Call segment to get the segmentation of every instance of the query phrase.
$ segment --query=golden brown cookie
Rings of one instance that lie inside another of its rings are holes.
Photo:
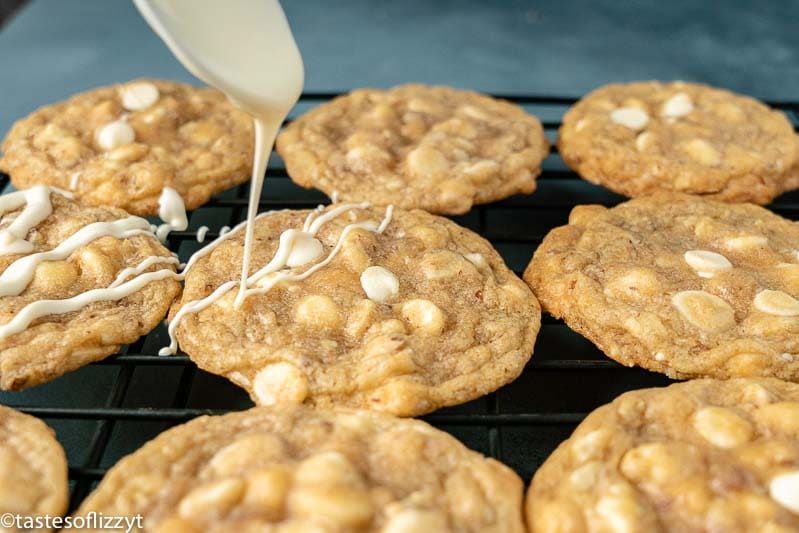
[[[420,211],[395,210],[383,233],[374,232],[387,210],[382,207],[345,209],[318,229],[313,260],[280,271],[298,273],[319,268],[305,279],[282,281],[263,294],[252,294],[238,310],[234,305],[237,287],[198,312],[186,314],[175,326],[179,345],[201,368],[227,377],[247,390],[257,404],[305,404],[323,407],[338,405],[369,408],[408,417],[477,398],[515,379],[529,360],[540,323],[540,309],[530,290],[506,267],[498,253],[484,239],[446,219]],[[182,297],[173,307],[169,320],[185,305],[209,296],[225,283],[238,280],[243,251],[244,231],[236,231],[188,271]],[[301,230],[310,211],[278,211],[260,217],[255,224],[251,273],[272,261],[284,230]],[[335,204],[315,214],[324,216],[343,206]]]
[[[580,101],[565,114],[558,138],[559,153],[565,162],[585,179],[632,198],[660,191],[684,192],[729,202],[750,202],[765,204],[781,193],[799,187],[799,141],[785,115],[754,99],[704,85],[681,82],[665,83],[652,81],[607,85],[594,91]]]
[[[54,437],[54,431],[40,420],[7,407],[0,405],[0,515],[3,515],[2,530],[10,532],[28,530],[23,528],[9,527],[6,514],[19,515],[23,518],[47,515],[54,517],[63,516],[67,509],[68,500],[67,462],[63,449]],[[35,531],[51,531],[41,529]]]
[[[85,204],[116,206],[138,215],[155,215],[158,211],[158,199],[164,187],[171,187],[181,194],[187,209],[193,209],[208,201],[211,195],[245,181],[250,178],[253,149],[253,137],[251,119],[233,106],[221,92],[174,82],[155,80],[136,80],[123,85],[104,87],[78,94],[63,102],[43,107],[16,123],[4,141],[0,169],[9,174],[14,185],[21,189],[37,184],[53,185],[71,191]]]
[[[0,373],[0,388],[16,390],[48,381],[67,372],[117,352],[121,345],[131,343],[154,328],[163,318],[180,289],[180,283],[173,278],[177,260],[154,236],[147,221],[115,208],[83,206],[41,185],[26,191],[0,197],[0,203],[24,194],[31,195],[27,204],[20,200],[18,207],[2,214],[0,221]],[[20,229],[13,223],[27,216],[26,210],[45,201],[51,206],[52,212],[17,238],[11,235]],[[120,299],[105,291],[116,286],[112,292],[131,293]],[[135,287],[147,274],[156,278],[140,287]],[[99,301],[80,301],[93,295],[100,297]]]
[[[470,450],[449,435],[420,421],[400,419],[368,411],[318,411],[302,408],[258,408],[217,417],[202,417],[166,432],[118,463],[80,507],[77,516],[95,512],[111,515],[143,515],[144,529],[156,533],[179,531],[307,533],[320,532],[474,532],[521,533],[524,529],[521,510],[522,482],[509,468]]]
[[[291,179],[305,188],[314,187],[346,201],[369,201],[378,205],[394,204],[404,208],[421,208],[433,213],[458,214],[468,212],[473,205],[491,202],[519,193],[533,193],[541,162],[548,153],[548,145],[540,121],[516,105],[473,92],[410,83],[387,90],[361,89],[319,106],[290,124],[277,139],[277,150],[284,160]]]
[[[524,276],[545,309],[591,340],[610,357],[626,365],[637,365],[669,375],[673,378],[754,376],[765,375],[799,382],[799,224],[780,217],[760,207],[749,204],[728,204],[675,193],[663,193],[632,200],[609,209],[599,206],[578,206],[570,213],[569,225],[554,229],[539,247]]]
[[[696,380],[663,388],[643,389],[627,393],[591,413],[537,471],[526,499],[526,514],[531,531],[536,533],[673,532],[799,532],[799,385],[768,378],[720,380]]]

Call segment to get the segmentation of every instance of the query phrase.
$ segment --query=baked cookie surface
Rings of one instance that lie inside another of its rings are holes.
[[[546,310],[592,341],[610,357],[628,366],[636,365],[667,374],[671,378],[757,376],[773,376],[796,382],[799,376],[799,225],[752,204],[728,204],[675,193],[663,193],[626,202],[610,210],[600,206],[578,206],[571,212],[569,224],[549,232],[523,275]]]
[[[522,482],[509,468],[468,449],[451,436],[420,421],[400,419],[368,411],[318,411],[302,408],[258,408],[217,417],[202,417],[164,433],[118,463],[79,508],[78,516],[94,511],[110,515],[142,515],[146,531],[217,532],[240,531],[309,532],[488,532],[521,533],[524,529],[521,510]]]
[[[0,169],[9,174],[14,185],[22,189],[38,184],[50,185],[71,191],[84,204],[121,207],[136,215],[155,215],[158,211],[158,200],[164,186],[177,190],[188,209],[193,209],[208,201],[211,195],[250,179],[253,153],[253,131],[250,117],[234,107],[220,91],[173,82],[156,80],[136,80],[129,83],[99,88],[75,95],[66,101],[43,107],[17,122],[4,140]]]
[[[30,195],[27,203],[20,201],[19,206],[3,213],[0,222],[0,378],[0,388],[16,390],[48,381],[67,372],[117,352],[121,345],[130,343],[152,330],[165,316],[180,287],[173,274],[178,260],[154,237],[147,221],[115,208],[84,206],[41,185],[12,195]],[[116,291],[125,291],[125,282],[137,283],[141,275],[157,271],[164,274],[136,289],[126,297],[113,299],[109,296],[94,302],[79,300],[91,295],[93,290],[117,287]],[[53,211],[23,235],[14,238],[9,235],[19,230],[14,224],[27,217],[26,209],[46,201]],[[68,302],[75,304],[71,311],[56,313],[55,308]],[[0,202],[6,202],[11,196],[3,195]],[[18,327],[12,325],[27,317]],[[23,253],[13,247],[27,248]]]
[[[701,195],[728,202],[749,202],[765,204],[781,193],[799,187],[799,141],[785,115],[754,99],[704,85],[681,82],[663,83],[654,81],[607,85],[587,95],[565,114],[558,138],[558,150],[565,162],[586,180],[632,198],[660,191],[672,191]]]
[[[19,412],[11,408],[0,405],[0,514],[11,513],[25,517],[46,515],[61,516],[67,511],[68,497],[67,461],[63,449],[54,437],[54,432],[43,422],[37,418]],[[12,527],[4,527],[4,531],[19,531]]]
[[[236,287],[202,310],[184,315],[174,327],[180,348],[205,370],[225,376],[246,389],[257,404],[307,404],[322,407],[337,405],[369,408],[408,417],[477,398],[515,379],[529,360],[540,323],[540,309],[529,288],[506,267],[498,253],[484,239],[446,219],[418,210],[395,210],[388,220],[386,208],[335,204],[320,211],[276,211],[257,218],[251,273],[272,262],[284,231],[302,229],[307,216],[338,214],[318,228],[315,258],[285,271],[299,273],[318,268],[304,279],[281,281],[264,293],[250,295],[237,310],[234,306]],[[207,297],[226,282],[239,279],[245,235],[239,229],[188,270],[182,297],[172,308],[170,322],[185,305]],[[390,220],[382,234],[374,230],[381,221]]]
[[[330,195],[335,192],[345,201],[369,201],[378,205],[392,204],[405,208],[420,208],[434,213],[457,214],[468,212],[474,204],[488,203],[519,193],[529,194],[535,190],[535,179],[549,148],[540,121],[516,105],[473,92],[410,83],[387,90],[363,89],[339,97],[312,110],[290,124],[278,138],[276,146],[293,181],[306,188],[315,187]]]
[[[799,385],[770,378],[749,378],[724,381],[696,380],[667,387],[628,392],[592,412],[536,472],[526,498],[527,520],[531,531],[572,533],[622,531],[634,532],[697,531],[749,532],[754,531],[799,531]]]

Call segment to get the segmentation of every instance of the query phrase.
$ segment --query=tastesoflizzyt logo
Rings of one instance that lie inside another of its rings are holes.
[[[30,516],[12,513],[5,513],[0,516],[0,528],[28,530],[41,529],[86,529],[109,530],[118,530],[129,533],[135,529],[139,530],[143,529],[143,518],[141,514],[130,517],[108,516],[101,513],[89,512],[85,516],[65,517],[45,515]]]

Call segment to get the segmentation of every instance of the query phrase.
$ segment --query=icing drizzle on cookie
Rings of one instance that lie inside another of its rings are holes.
[[[336,243],[324,259],[301,272],[292,270],[302,264],[289,265],[290,259],[296,255],[310,257],[305,248],[312,246],[310,242],[319,242],[315,237],[324,224],[349,211],[356,209],[364,209],[371,207],[369,203],[339,205],[323,214],[321,206],[309,214],[304,223],[302,230],[288,229],[281,234],[278,247],[272,258],[265,266],[246,278],[244,284],[239,280],[231,280],[220,285],[208,296],[184,304],[171,320],[168,329],[171,345],[160,350],[158,355],[173,355],[177,349],[175,330],[185,315],[199,312],[213,304],[230,291],[238,287],[243,298],[253,295],[267,293],[279,283],[286,281],[301,281],[329,264],[339,252],[348,234],[355,229],[363,229],[379,234],[384,232],[391,220],[394,206],[387,206],[382,222],[368,220],[347,224],[342,230]],[[192,256],[183,272],[184,276],[201,256],[206,255],[223,241],[247,226],[245,222],[240,224],[230,232],[220,237]],[[313,261],[323,254],[318,254],[309,261]],[[263,213],[259,218],[270,213]],[[302,248],[298,254],[298,246]]]
[[[60,194],[71,197],[69,193],[50,187],[38,186],[31,189],[0,196],[0,211],[4,213],[24,207],[21,212],[2,233],[16,238],[9,244],[19,249],[24,247],[25,252],[6,252],[2,253],[29,253],[12,262],[0,275],[0,297],[20,295],[33,280],[37,266],[44,262],[65,260],[79,249],[102,237],[110,236],[119,239],[124,239],[139,235],[155,238],[146,219],[134,216],[111,221],[96,222],[85,225],[49,251],[33,253],[33,245],[24,240],[30,230],[50,216],[53,210],[51,194]],[[109,287],[93,289],[63,300],[44,299],[35,301],[25,306],[6,323],[0,326],[0,340],[24,330],[35,320],[44,316],[62,314],[75,311],[95,302],[109,300],[118,300],[128,296],[150,282],[168,278],[181,279],[182,275],[165,268],[150,272],[144,272],[155,264],[178,264],[179,260],[174,256],[149,256],[136,266],[122,269]]]

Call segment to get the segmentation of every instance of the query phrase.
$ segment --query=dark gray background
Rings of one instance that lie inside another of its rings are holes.
[[[647,78],[699,80],[769,99],[799,99],[799,1],[603,0],[506,1],[474,0],[290,0],[284,4],[306,63],[308,90],[344,90],[359,86],[385,86],[408,81],[439,83],[497,92],[579,95],[606,82]],[[16,118],[36,107],[91,87],[141,76],[192,79],[151,32],[128,0],[33,0],[0,33],[0,64],[4,68],[0,102],[0,131],[5,131]],[[264,51],[264,66],[268,65],[268,51]]]

